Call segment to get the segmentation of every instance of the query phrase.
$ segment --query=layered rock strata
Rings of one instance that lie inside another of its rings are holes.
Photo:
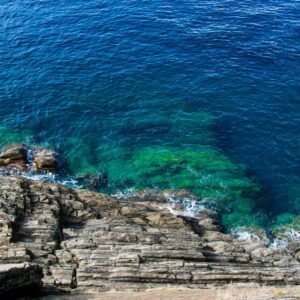
[[[73,190],[61,185],[12,177],[0,177],[0,268],[6,264],[7,272],[16,264],[25,263],[40,267],[43,271],[43,287],[45,291],[104,291],[113,289],[122,290],[134,289],[138,290],[165,285],[180,285],[198,287],[207,284],[224,284],[230,282],[256,282],[266,284],[300,284],[300,265],[296,258],[298,254],[292,249],[278,250],[271,249],[260,243],[242,243],[221,232],[215,214],[204,209],[197,218],[173,215],[167,208],[162,208],[163,197],[157,198],[155,192],[144,201],[136,197],[119,201],[109,196],[84,190]],[[1,276],[0,287],[4,284]]]

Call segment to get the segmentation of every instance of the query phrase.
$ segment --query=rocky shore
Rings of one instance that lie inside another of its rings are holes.
[[[201,287],[205,285],[222,285],[232,282],[253,282],[273,285],[300,284],[299,248],[295,247],[282,250],[268,248],[263,243],[239,242],[232,237],[221,232],[217,217],[213,212],[203,209],[197,218],[193,218],[172,214],[164,204],[170,191],[163,193],[150,192],[146,194],[140,194],[119,200],[107,195],[79,189],[70,189],[62,185],[45,182],[33,181],[19,177],[0,177],[0,294],[32,285],[40,286],[43,293],[68,293],[99,292],[113,290],[132,290],[139,291],[145,289],[170,286],[183,287]],[[185,191],[173,192],[173,196],[180,197]]]
[[[0,176],[0,295],[11,295],[30,288],[41,294],[60,294],[64,293],[79,294],[90,292],[125,291],[141,291],[154,288],[199,288],[212,285],[221,287],[229,283],[254,283],[266,285],[298,285],[300,281],[300,248],[298,243],[291,243],[284,249],[270,248],[262,241],[241,242],[222,232],[217,214],[204,206],[194,218],[185,214],[184,205],[180,205],[181,200],[198,201],[197,197],[185,190],[168,190],[164,191],[146,190],[128,195],[116,195],[112,196],[81,189],[71,189],[56,183],[29,180],[21,176]],[[0,155],[0,167],[5,169],[9,175],[21,175],[27,172],[55,172],[58,167],[58,160],[53,150],[37,147],[31,148],[22,144],[13,144],[4,149]],[[89,175],[81,178],[91,187],[109,183],[106,175],[97,176]]]

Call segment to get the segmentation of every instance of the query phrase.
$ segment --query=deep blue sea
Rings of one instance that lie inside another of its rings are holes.
[[[285,213],[300,215],[300,2],[296,0],[197,1],[193,0],[112,1],[82,0],[0,0],[0,142],[4,145],[7,141],[22,140],[30,144],[47,145],[56,149],[63,158],[66,171],[73,176],[86,172],[93,173],[105,172],[113,179],[110,188],[134,187],[140,178],[147,178],[151,187],[172,187],[197,189],[197,180],[201,181],[199,189],[208,190],[201,178],[203,162],[199,163],[197,179],[192,182],[178,166],[170,169],[172,162],[186,166],[186,170],[191,171],[190,162],[198,162],[197,151],[216,151],[241,168],[234,176],[245,176],[262,188],[255,201],[256,209],[268,215],[279,215]],[[206,167],[205,179],[225,173],[222,162],[220,167]],[[127,176],[129,171],[136,172],[147,167],[147,173],[121,181],[116,174]],[[166,167],[168,176],[181,173],[182,182],[177,177],[171,183],[163,180]],[[157,159],[157,153],[168,154]],[[153,168],[158,159],[159,170]],[[233,183],[229,188],[237,189]],[[226,179],[232,175],[224,175]]]

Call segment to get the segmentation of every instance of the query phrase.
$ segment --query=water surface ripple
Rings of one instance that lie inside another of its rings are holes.
[[[32,143],[41,144],[47,143],[66,154],[72,147],[75,157],[72,161],[74,173],[79,172],[82,165],[76,165],[76,160],[85,159],[87,164],[99,165],[101,170],[105,168],[105,153],[120,146],[128,150],[151,146],[166,146],[193,149],[213,144],[236,162],[245,164],[256,181],[262,184],[264,193],[264,208],[269,212],[300,212],[300,132],[300,96],[300,2],[296,0],[197,1],[193,0],[114,1],[54,0],[0,0],[0,114],[2,130],[15,130],[17,135],[29,135]],[[213,136],[202,128],[200,134],[193,122],[205,117],[203,111],[213,118],[213,125],[206,129],[213,132]]]

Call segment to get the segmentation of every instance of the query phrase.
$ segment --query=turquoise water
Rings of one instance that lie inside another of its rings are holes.
[[[288,223],[300,214],[300,158],[300,112],[299,103],[300,81],[299,77],[300,65],[300,2],[296,1],[194,1],[66,1],[2,0],[0,6],[1,23],[0,30],[0,145],[19,140],[38,145],[47,145],[56,149],[63,159],[63,177],[89,173],[107,173],[109,180],[107,191],[148,188],[188,188],[217,208],[222,217],[223,225],[228,229],[239,226],[260,226],[271,222]]]

